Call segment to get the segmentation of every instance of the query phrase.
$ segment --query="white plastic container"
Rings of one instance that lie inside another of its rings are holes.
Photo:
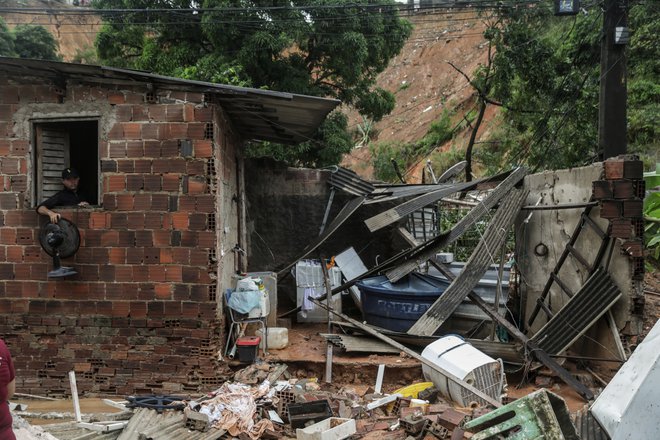
[[[450,335],[441,338],[430,344],[423,350],[422,356],[448,372],[478,389],[496,400],[500,401],[506,385],[502,363],[488,356],[457,336]],[[427,365],[423,364],[422,368],[424,376],[427,380],[432,381],[441,394],[459,404],[466,407],[484,403],[481,399]]]
[[[288,344],[288,329],[283,327],[270,327],[266,329],[267,334],[267,338],[263,337],[263,331],[260,329],[256,330],[255,334],[261,338],[260,348],[263,348],[263,344],[264,338],[267,343],[268,350],[275,349],[281,349],[285,348]]]
[[[304,428],[298,428],[296,431],[296,438],[299,440],[339,440],[344,439],[356,433],[356,424],[354,419],[352,419],[331,417]]]
[[[300,260],[295,267],[295,273],[297,292],[297,306],[301,306],[302,310],[297,315],[297,321],[306,323],[313,322],[327,322],[328,318],[328,312],[323,308],[305,300],[307,296],[315,298],[326,295],[326,290],[324,277],[320,261],[316,260]],[[328,273],[332,289],[341,285],[341,272],[337,266],[331,268]],[[332,296],[331,306],[335,311],[341,313],[342,309],[341,292]]]

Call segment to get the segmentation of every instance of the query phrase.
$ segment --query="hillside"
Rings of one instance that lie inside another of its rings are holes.
[[[29,24],[42,25],[55,37],[59,44],[59,52],[65,61],[71,61],[78,52],[82,52],[94,46],[95,37],[101,26],[100,17],[92,15],[77,15],[55,14],[41,15],[10,13],[0,13],[11,30],[18,24]],[[52,9],[71,9],[75,7],[58,2],[43,0],[6,0],[1,3],[3,7],[45,8]]]
[[[444,111],[453,112],[452,121],[459,122],[467,112],[474,108],[473,90],[462,75],[449,65],[448,60],[470,76],[480,63],[485,63],[487,55],[486,43],[482,34],[485,27],[475,13],[460,11],[441,14],[416,14],[407,17],[414,26],[413,33],[400,54],[391,61],[387,69],[378,76],[378,85],[396,95],[396,109],[376,125],[377,135],[375,142],[411,142],[421,139],[427,132],[432,122],[438,119]],[[343,160],[343,164],[365,177],[373,177],[369,147],[357,148]],[[470,133],[462,132],[454,140],[454,146],[460,150],[465,148]],[[417,182],[422,177],[419,166],[409,170],[406,176]],[[480,136],[488,129],[488,124],[496,110],[491,107],[487,112]],[[350,115],[350,126],[354,129],[361,120],[353,111]],[[439,150],[447,149],[450,145],[444,144]]]

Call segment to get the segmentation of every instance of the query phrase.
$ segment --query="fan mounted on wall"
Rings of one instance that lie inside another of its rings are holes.
[[[78,273],[71,267],[61,266],[60,258],[67,258],[74,255],[77,251],[80,245],[80,234],[78,229],[75,224],[68,220],[62,218],[56,223],[47,223],[42,226],[39,235],[39,240],[40,244],[47,254],[53,257],[53,270],[47,273],[49,278],[60,278],[75,275]]]

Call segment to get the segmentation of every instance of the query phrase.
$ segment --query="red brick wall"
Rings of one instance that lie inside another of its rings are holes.
[[[202,94],[181,92],[158,92],[157,103],[145,103],[145,89],[124,90],[68,84],[65,91],[36,80],[28,84],[8,81],[0,82],[0,183],[4,186],[0,198],[0,336],[8,342],[17,366],[17,390],[26,393],[58,395],[68,394],[68,370],[76,370],[79,392],[100,394],[171,393],[209,389],[221,382],[216,361],[222,335],[222,318],[217,313],[215,272],[216,230],[215,182],[208,172],[218,167],[215,161],[222,156],[213,140],[214,109],[204,104]],[[103,114],[99,124],[102,198],[102,207],[59,211],[78,225],[83,241],[75,256],[62,262],[76,268],[80,274],[68,280],[48,281],[51,259],[36,242],[40,220],[33,207],[29,118],[36,113],[69,113],[79,105]],[[192,156],[182,156],[180,140],[192,140]],[[227,127],[215,127],[216,134]]]

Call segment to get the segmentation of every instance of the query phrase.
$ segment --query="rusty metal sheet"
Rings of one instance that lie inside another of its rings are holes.
[[[332,186],[350,194],[357,196],[367,196],[373,192],[374,188],[373,184],[362,179],[353,171],[339,166],[333,166],[331,170],[330,178],[328,183]]]

